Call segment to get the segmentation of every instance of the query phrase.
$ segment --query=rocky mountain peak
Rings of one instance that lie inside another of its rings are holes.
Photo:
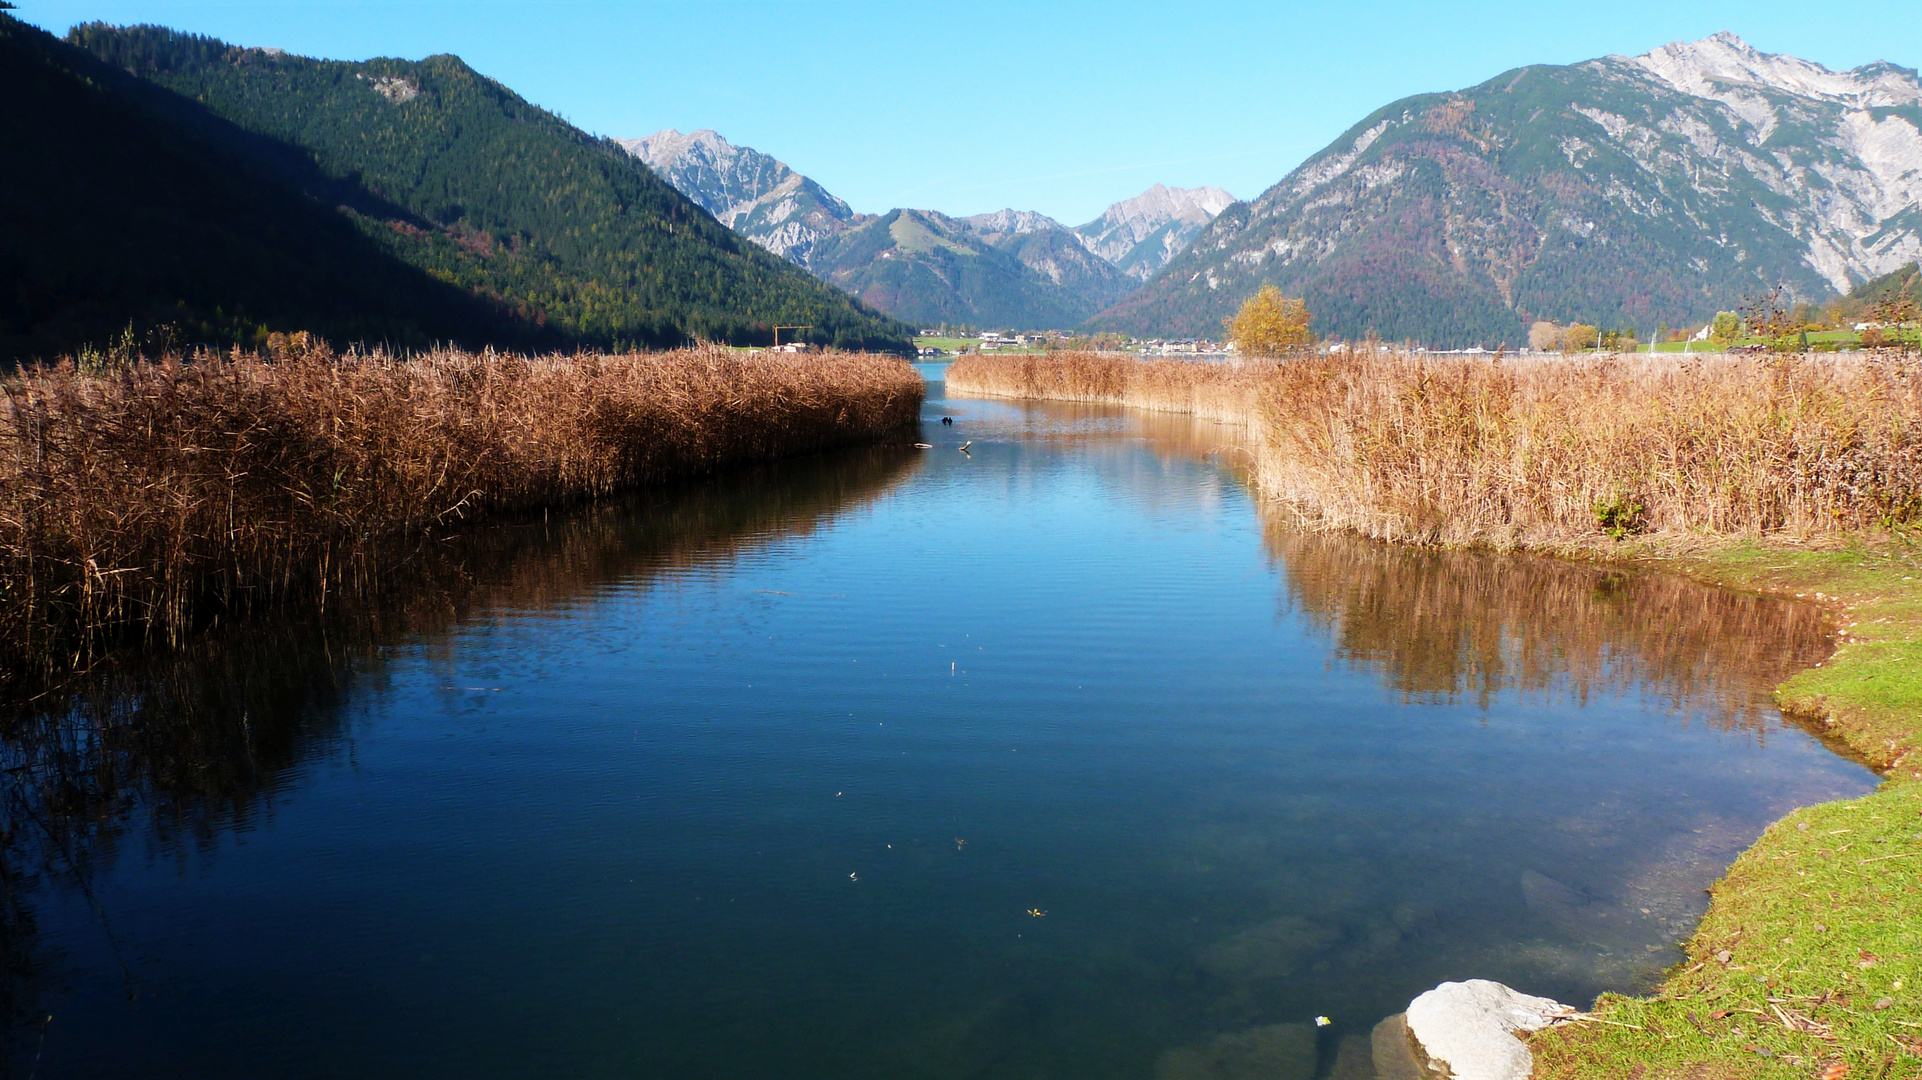
[[[1739,87],[1770,90],[1801,98],[1822,100],[1860,107],[1889,107],[1922,103],[1922,84],[1914,72],[1881,62],[1841,73],[1796,57],[1759,51],[1735,34],[1724,30],[1699,41],[1671,43],[1634,58],[1620,58],[1649,72],[1675,88],[1696,97],[1718,98]]]
[[[1157,183],[1137,196],[1111,204],[1098,218],[1073,230],[1088,250],[1114,263],[1130,276],[1145,282],[1183,248],[1223,210],[1237,201],[1227,192],[1216,187],[1173,188]]]
[[[702,129],[686,135],[671,127],[642,138],[615,141],[656,170],[675,166],[685,156],[693,154],[706,165],[731,165],[744,149],[735,147],[711,129]]]
[[[1178,220],[1191,223],[1204,224],[1236,201],[1229,193],[1216,187],[1173,188],[1157,183],[1139,195],[1110,205],[1097,220],[1081,228],[1094,231],[1103,222],[1126,226],[1138,242],[1169,221]]]
[[[615,141],[724,224],[771,251],[806,266],[813,246],[821,237],[838,232],[857,217],[848,205],[771,155],[731,143],[709,128],[686,134],[668,128],[645,137]]]
[[[1819,300],[1912,261],[1922,252],[1922,86],[1915,71],[1882,62],[1840,72],[1795,57],[1762,52],[1730,32],[1630,56],[1521,68],[1453,93],[1417,95],[1379,109],[1253,201],[1228,207],[1150,284],[1090,324],[1137,333],[1205,333],[1265,282],[1305,296],[1328,332],[1490,346],[1519,340],[1523,320],[1541,317],[1650,328],[1700,321],[1761,290],[1782,286],[1797,300]]]
[[[1015,210],[1010,208],[994,212],[974,215],[961,219],[978,232],[991,235],[1019,235],[1056,229],[1066,229],[1059,222],[1048,216],[1037,212]]]

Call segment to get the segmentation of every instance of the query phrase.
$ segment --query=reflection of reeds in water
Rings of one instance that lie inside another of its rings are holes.
[[[914,451],[875,447],[745,467],[718,478],[659,488],[551,518],[510,520],[389,552],[401,575],[391,587],[347,598],[324,616],[295,620],[266,614],[204,635],[167,654],[117,655],[62,694],[0,712],[0,773],[5,785],[0,814],[0,1021],[19,1017],[32,1000],[33,927],[28,895],[42,878],[83,887],[111,860],[129,821],[142,820],[161,852],[203,847],[259,813],[291,770],[337,745],[343,706],[356,689],[380,685],[386,646],[444,638],[457,624],[490,612],[547,611],[590,598],[609,584],[631,585],[725,561],[755,547],[811,532],[887,492],[921,463]]]
[[[1777,714],[1766,697],[1768,687],[1827,654],[1831,633],[1820,611],[1807,605],[1713,589],[1670,575],[1641,574],[1526,555],[1411,548],[1344,535],[1309,532],[1270,521],[1266,541],[1285,568],[1288,594],[1297,608],[1332,637],[1342,658],[1380,672],[1392,688],[1415,699],[1471,700],[1483,705],[1504,691],[1571,694],[1577,698],[1635,690],[1662,698],[1675,712],[1702,716],[1723,727],[1762,730]]]
[[[440,532],[485,513],[576,501],[735,463],[805,452],[875,436],[915,420],[923,382],[904,361],[878,355],[745,356],[718,349],[649,354],[523,357],[437,352],[405,360],[378,354],[339,357],[303,342],[271,359],[203,354],[83,372],[69,365],[25,370],[0,382],[0,674],[57,670],[88,661],[126,634],[176,643],[205,617],[370,590],[392,575],[386,548],[393,540]]]
[[[1380,672],[1393,688],[1412,697],[1473,700],[1484,705],[1500,692],[1618,693],[1633,689],[1664,698],[1673,710],[1759,731],[1777,714],[1765,691],[1829,653],[1830,629],[1815,607],[1703,587],[1685,579],[1530,556],[1387,544],[1340,532],[1310,531],[1293,514],[1268,517],[1267,544],[1283,565],[1291,598],[1303,613],[1333,636],[1344,659]],[[1290,361],[1314,370],[1283,378],[1278,365],[1225,365],[1078,354],[966,357],[951,366],[947,382],[954,392],[1152,408],[1236,420],[1236,407],[1278,409],[1275,386],[1328,379],[1334,362]],[[1226,449],[1226,432],[1183,417],[1136,415],[1128,429],[1162,452],[1200,456]],[[1278,466],[1272,447],[1257,451],[1259,475],[1271,479]],[[1093,404],[1050,406],[1080,415]],[[1190,409],[1191,401],[1211,401],[1209,408]],[[1416,375],[1397,369],[1384,380]]]

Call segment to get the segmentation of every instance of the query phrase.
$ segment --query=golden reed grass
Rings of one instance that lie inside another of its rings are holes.
[[[924,390],[919,376],[901,359],[873,354],[743,355],[712,348],[649,354],[526,357],[439,351],[407,359],[377,354],[338,355],[304,340],[271,358],[203,353],[82,372],[69,363],[21,370],[0,382],[0,669],[14,675],[81,664],[128,635],[175,642],[209,613],[325,599],[332,590],[369,590],[380,580],[383,545],[398,536],[427,534],[481,514],[579,500],[742,462],[811,451],[876,436],[915,421]]]
[[[1271,364],[1211,364],[1177,360],[1139,360],[1119,353],[1059,352],[1041,354],[968,354],[951,363],[946,376],[948,389],[979,396],[1125,405],[1154,411],[1175,412],[1228,423],[1248,422],[1257,394]]]
[[[1922,517],[1922,367],[1914,358],[1855,354],[1636,356],[1581,358],[1445,357],[1377,351],[1221,364],[1090,355],[964,357],[949,368],[948,387],[958,393],[1110,402],[1243,421],[1255,436],[1257,486],[1311,523],[1400,542],[1584,550],[1635,533],[1657,537],[1803,535],[1910,522]]]

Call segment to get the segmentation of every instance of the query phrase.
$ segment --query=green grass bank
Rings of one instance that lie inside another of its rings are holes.
[[[1649,998],[1606,995],[1593,1009],[1602,1022],[1555,1029],[1534,1038],[1537,1077],[1568,1078],[1870,1078],[1922,1076],[1922,753],[1922,542],[1914,528],[1834,537],[1818,544],[1731,542],[1684,554],[1645,547],[1624,557],[1729,587],[1803,597],[1831,610],[1840,635],[1831,658],[1786,680],[1775,693],[1784,709],[1884,774],[1883,786],[1870,796],[1800,809],[1772,825],[1713,889],[1710,909],[1685,947],[1687,957]]]

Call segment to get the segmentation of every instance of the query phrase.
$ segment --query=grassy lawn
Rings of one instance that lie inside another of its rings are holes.
[[[979,339],[944,337],[916,337],[913,342],[917,348],[933,347],[952,352],[958,351],[964,348],[976,348],[979,344]]]
[[[957,352],[963,349],[976,350],[981,344],[979,339],[939,337],[916,337],[914,341],[917,348],[926,347],[934,347],[950,352]],[[1005,346],[993,351],[1000,354],[1019,353],[1040,353],[1046,350],[1038,346],[1021,347]]]
[[[1843,1076],[1851,1078],[1922,1077],[1922,753],[1922,594],[1922,537],[1911,534],[1817,552],[1751,545],[1672,562],[1694,576],[1733,587],[1800,595],[1836,611],[1842,640],[1833,658],[1786,681],[1776,693],[1784,708],[1885,773],[1886,781],[1874,795],[1799,810],[1771,826],[1715,886],[1711,909],[1686,947],[1687,957],[1650,999],[1605,996],[1594,1011],[1605,1022],[1567,1026],[1535,1037],[1537,1078],[1635,1077],[1639,1080]],[[1824,1073],[1839,1063],[1846,1073]]]
[[[1634,351],[1668,353],[1709,353],[1722,351],[1721,347],[1707,341],[1663,342],[1652,346],[1647,343],[1640,343]],[[1808,338],[1811,346],[1832,345],[1845,348],[1853,348],[1860,346],[1860,335],[1852,330],[1809,331]],[[1763,344],[1760,339],[1744,338],[1730,343],[1735,346]]]

